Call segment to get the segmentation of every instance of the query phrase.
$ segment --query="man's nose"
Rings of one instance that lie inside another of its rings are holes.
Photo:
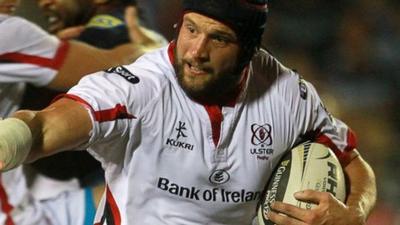
[[[191,46],[190,53],[191,54],[193,58],[204,60],[207,60],[209,55],[208,48],[208,39],[204,35],[200,35],[194,39],[194,41]]]

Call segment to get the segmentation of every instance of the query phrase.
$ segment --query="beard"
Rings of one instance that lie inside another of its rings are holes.
[[[206,79],[196,81],[196,75],[194,78],[188,77],[189,75],[185,74],[184,69],[184,65],[191,62],[185,59],[179,60],[175,57],[175,65],[174,65],[177,76],[177,79],[180,86],[189,97],[201,103],[206,104],[216,104],[220,105],[224,103],[233,97],[241,79],[242,70],[238,67],[233,68],[229,70],[216,74],[212,68],[206,66],[202,66],[201,69],[207,72]]]

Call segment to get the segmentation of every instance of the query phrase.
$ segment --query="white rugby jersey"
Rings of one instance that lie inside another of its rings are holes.
[[[55,197],[40,201],[33,198],[27,187],[25,176],[21,166],[12,170],[1,173],[0,178],[0,224],[5,225],[93,225],[94,203],[91,191],[82,189],[73,191],[64,192]]]
[[[106,72],[99,72],[82,79],[79,84],[71,89],[66,97],[73,99],[85,105],[90,113],[93,123],[90,140],[87,144],[89,150],[104,166],[107,185],[107,192],[97,213],[96,224],[119,225],[150,225],[159,224],[178,225],[220,224],[238,225],[251,224],[256,214],[256,207],[266,182],[279,159],[283,154],[307,137],[313,137],[333,148],[342,161],[346,161],[349,151],[354,148],[354,136],[346,125],[330,116],[323,106],[314,88],[292,71],[284,67],[264,50],[251,62],[246,82],[236,104],[220,108],[215,106],[204,106],[190,99],[179,86],[172,63],[174,43],[165,48],[145,55],[130,65],[111,69]]]
[[[22,97],[25,83],[31,83],[38,86],[44,86],[48,84],[52,81],[63,62],[67,52],[68,46],[67,42],[61,42],[55,37],[50,35],[34,24],[22,18],[0,14],[0,117],[5,117],[18,109],[18,105]]]
[[[31,83],[38,86],[42,86],[46,85],[53,80],[59,68],[62,64],[68,49],[68,44],[61,42],[56,38],[48,34],[37,26],[21,18],[0,14],[0,117],[8,117],[12,113],[18,109],[18,105],[23,95],[25,83]],[[33,200],[31,193],[27,188],[25,177],[22,170],[22,165],[10,171],[1,173],[0,178],[0,224],[9,225],[50,225],[91,224],[91,221],[86,221],[91,218],[90,213],[93,203],[86,199],[91,198],[91,193],[83,190],[66,192],[54,198],[41,201]]]

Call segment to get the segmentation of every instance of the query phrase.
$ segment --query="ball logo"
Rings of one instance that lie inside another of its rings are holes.
[[[261,125],[256,124],[252,124],[251,126],[251,130],[253,134],[251,140],[252,144],[255,145],[259,145],[263,144],[268,145],[266,146],[272,145],[271,129],[271,125],[267,124]]]
[[[224,170],[216,170],[210,175],[209,180],[210,182],[217,185],[227,183],[225,182],[229,181],[230,177],[229,173],[228,173]]]

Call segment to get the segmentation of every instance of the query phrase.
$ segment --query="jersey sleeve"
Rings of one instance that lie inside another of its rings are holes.
[[[104,72],[99,72],[85,77],[74,87],[68,92],[66,97],[76,100],[85,106],[90,113],[93,127],[90,136],[89,142],[84,147],[89,147],[89,152],[103,163],[108,162],[119,162],[125,158],[125,154],[132,149],[131,145],[138,141],[133,134],[140,133],[140,124],[141,120],[148,109],[148,105],[154,98],[152,93],[154,92],[151,83],[135,75],[141,72],[132,72],[125,67],[121,67],[112,68]],[[114,152],[113,149],[125,149],[125,151]]]
[[[17,17],[8,17],[0,22],[0,28],[2,31],[0,37],[0,74],[1,82],[9,83],[22,82],[26,82],[31,83],[37,86],[45,86],[53,80],[58,70],[62,65],[68,51],[68,42],[62,42],[54,36],[50,35],[36,25],[24,19]]]
[[[313,85],[301,78],[298,74],[293,73],[287,77],[284,97],[290,108],[292,109],[293,115],[299,136],[297,138],[296,143],[309,140],[326,145],[334,151],[342,165],[347,165],[351,159],[351,151],[356,148],[356,137],[354,132],[342,121],[332,116],[323,103]]]

